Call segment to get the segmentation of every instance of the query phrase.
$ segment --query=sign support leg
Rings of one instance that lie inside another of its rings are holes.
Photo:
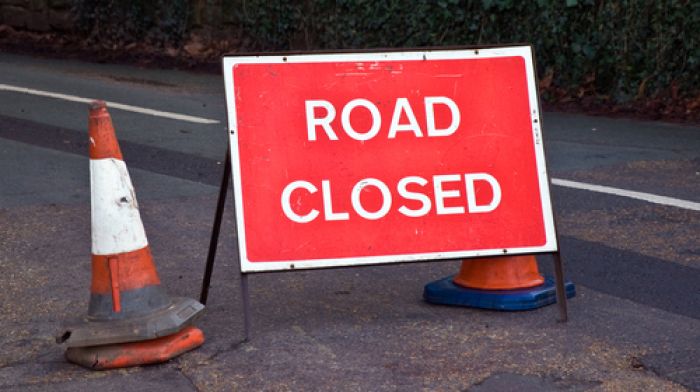
[[[228,188],[229,180],[231,176],[231,163],[230,146],[227,150],[224,165],[224,171],[220,187],[214,223],[212,231],[204,275],[200,295],[200,303],[206,305],[217,248],[223,214]]]
[[[241,294],[243,306],[244,320],[244,342],[248,342],[250,339],[250,331],[251,327],[250,316],[250,302],[248,280],[248,273],[240,273]]]
[[[563,322],[568,322],[567,301],[564,282],[563,271],[563,265],[561,255],[559,250],[553,253],[554,260],[557,304],[559,309],[559,317],[556,321]]]

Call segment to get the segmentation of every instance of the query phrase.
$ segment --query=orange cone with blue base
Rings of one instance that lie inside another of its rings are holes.
[[[66,355],[68,360],[93,369],[141,365],[166,360],[202,344],[204,339],[201,331],[190,326],[205,307],[195,300],[187,298],[172,298],[167,295],[161,285],[141,220],[133,187],[117,141],[110,117],[104,102],[98,101],[91,104],[89,121],[92,222],[92,274],[91,293],[87,316],[66,329],[57,340],[69,346]]]
[[[527,310],[542,307],[556,302],[556,290],[554,280],[549,277],[545,278],[539,272],[536,259],[531,255],[503,256],[499,257],[467,259],[463,260],[459,274],[427,284],[424,289],[424,299],[430,303],[471,307],[499,310]],[[568,298],[575,296],[575,287],[572,283],[567,281],[564,286]]]
[[[460,286],[469,288],[487,290],[510,290],[538,286],[544,283],[544,277],[540,275],[535,257],[530,255],[524,256],[511,256],[487,258],[466,259],[462,262],[459,273],[453,279],[454,283]]]

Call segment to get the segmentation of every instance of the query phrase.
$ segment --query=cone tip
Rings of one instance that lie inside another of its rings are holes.
[[[105,101],[101,100],[95,100],[90,103],[90,112],[95,111],[103,109],[106,109],[107,106]]]
[[[91,159],[96,159],[113,158],[123,160],[123,159],[113,127],[110,114],[108,113],[106,102],[102,100],[93,100],[90,104],[88,119],[88,130],[90,138],[90,142],[89,155]]]

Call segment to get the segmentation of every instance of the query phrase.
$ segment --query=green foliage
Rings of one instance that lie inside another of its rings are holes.
[[[254,50],[284,50],[349,49],[520,43],[531,43],[535,46],[539,72],[545,85],[553,88],[545,89],[546,93],[573,96],[595,95],[599,99],[621,102],[668,93],[684,96],[697,95],[700,89],[700,2],[685,0],[565,0],[518,1],[514,0],[413,0],[325,0],[311,1],[229,0],[230,7],[236,14],[233,19],[244,28],[243,34],[249,38]]]
[[[700,93],[700,1],[694,0],[318,0],[152,0],[75,0],[78,20],[92,40],[117,45],[139,42],[161,45],[180,43],[194,26],[212,26],[230,35],[243,45],[239,50],[258,51],[385,48],[434,46],[530,43],[534,45],[545,99],[593,96],[597,101],[625,102],[667,94],[676,97],[697,97]],[[195,12],[197,21],[187,20]]]
[[[150,1],[142,0],[75,0],[74,5],[74,10],[79,28],[92,41],[108,46],[115,46],[119,47],[126,44],[141,42],[161,46],[179,43],[185,35],[187,28],[189,5],[187,0],[177,0],[173,1],[157,0]]]

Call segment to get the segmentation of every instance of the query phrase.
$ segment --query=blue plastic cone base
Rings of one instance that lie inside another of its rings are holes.
[[[545,281],[542,285],[530,288],[511,290],[482,290],[466,288],[453,283],[453,276],[452,276],[427,284],[424,289],[424,298],[427,302],[438,304],[460,306],[509,311],[530,310],[556,303],[556,291],[555,280],[550,276],[545,277]],[[575,285],[569,281],[565,281],[565,290],[567,298],[575,297]]]

